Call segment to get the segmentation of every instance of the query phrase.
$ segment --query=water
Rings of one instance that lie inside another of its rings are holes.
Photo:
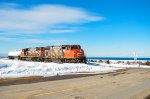
[[[92,59],[101,60],[134,60],[134,58],[128,57],[88,57],[88,59]],[[150,58],[137,58],[137,60],[141,60],[150,61]]]

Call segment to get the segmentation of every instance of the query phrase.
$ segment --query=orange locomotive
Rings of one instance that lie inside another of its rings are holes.
[[[63,45],[59,46],[51,46],[43,47],[27,48],[23,49],[21,53],[20,58],[21,60],[34,61],[44,61],[51,62],[66,63],[86,63],[86,60],[87,62],[84,52],[84,50],[80,48],[82,47],[79,45]]]

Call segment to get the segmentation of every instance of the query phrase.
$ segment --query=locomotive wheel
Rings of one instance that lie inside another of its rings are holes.
[[[72,63],[75,63],[75,61],[76,60],[72,59]]]
[[[58,59],[58,63],[61,64],[62,64],[62,60],[60,59]]]
[[[80,62],[77,58],[76,62],[79,63]]]

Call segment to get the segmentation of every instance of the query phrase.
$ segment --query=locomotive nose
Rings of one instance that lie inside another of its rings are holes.
[[[81,49],[77,51],[77,58],[81,58],[84,57],[84,53],[82,49]]]

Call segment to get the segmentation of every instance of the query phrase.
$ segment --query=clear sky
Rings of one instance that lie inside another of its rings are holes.
[[[150,57],[150,0],[0,0],[0,54],[7,54],[11,50],[17,49],[20,50],[26,47],[45,46],[67,44],[80,44],[85,51],[87,56],[108,56],[131,57],[133,56],[133,52],[137,52],[139,57]]]

